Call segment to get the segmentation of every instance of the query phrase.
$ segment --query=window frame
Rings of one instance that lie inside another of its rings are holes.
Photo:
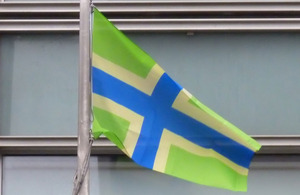
[[[300,31],[300,0],[294,1],[267,1],[261,0],[251,1],[247,0],[199,1],[128,1],[95,1],[94,4],[102,11],[122,30],[128,32],[184,32],[188,33],[199,32],[217,32],[221,31],[228,32],[278,32],[285,31],[289,32]],[[0,3],[0,33],[30,32],[39,33],[54,33],[79,32],[79,2],[35,1],[11,2],[4,1]],[[37,147],[46,146],[39,154],[51,154],[56,151],[58,147],[67,146],[71,148],[75,148],[74,137],[51,137],[51,140],[60,140],[51,142],[45,137],[30,137],[0,136],[0,153],[8,155],[14,152],[8,148],[13,147],[20,154],[34,154]],[[282,136],[270,135],[262,135],[264,136],[253,135],[263,146],[259,154],[300,154],[300,135],[286,135]],[[108,153],[115,153],[116,148],[111,145],[107,145],[107,141],[104,137],[95,143],[95,148],[109,148]],[[67,153],[74,154],[72,150],[65,149],[63,153]],[[293,13],[293,17],[286,18],[287,13]],[[226,15],[230,15],[229,19]]]
[[[169,1],[142,1],[138,2],[128,1],[108,1],[94,2],[95,6],[99,7],[120,30],[128,32],[184,32],[190,34],[197,32],[285,32],[300,32],[300,0],[296,1],[265,1],[261,0],[253,1],[242,1],[226,0],[224,1],[175,2]],[[0,37],[2,33],[22,33],[26,32],[43,33],[52,33],[79,32],[79,2],[6,2],[2,0],[0,6]],[[0,193],[2,190],[2,175],[3,157],[10,155],[76,155],[77,145],[77,136],[43,137],[0,136]],[[252,135],[263,146],[254,159],[254,167],[261,168],[275,164],[278,168],[294,167],[298,166],[284,163],[287,161],[292,163],[296,156],[298,164],[300,161],[299,157],[300,151],[300,135],[286,135],[282,136],[272,135]],[[99,138],[101,139],[95,141],[93,145],[92,155],[123,155],[117,147],[104,137]]]

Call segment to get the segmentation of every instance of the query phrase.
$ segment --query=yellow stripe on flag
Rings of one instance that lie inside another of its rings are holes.
[[[126,69],[111,62],[103,58],[95,53],[93,53],[93,63],[92,61],[93,66],[103,71],[112,76],[117,78],[122,81],[149,95],[151,95],[157,83],[162,75],[163,75],[164,71],[158,64],[155,64],[151,70],[148,74],[146,78],[143,78],[131,72]]]
[[[125,150],[124,152],[130,157],[132,156],[135,147],[140,133],[144,118],[143,116],[139,115],[131,110],[105,97],[95,94],[93,94],[93,105],[98,108],[105,110],[119,116],[120,117],[130,122],[129,129],[127,133],[126,137],[123,143]]]

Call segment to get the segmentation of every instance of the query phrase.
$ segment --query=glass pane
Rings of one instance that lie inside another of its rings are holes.
[[[300,108],[299,99],[300,101],[300,68],[299,64],[300,42],[300,33],[197,33],[191,37],[184,34],[151,34],[136,34],[131,36],[134,41],[144,49],[178,82],[201,101],[225,118],[249,134],[299,134]]]
[[[91,178],[91,184],[92,194],[96,194],[105,195],[105,194],[116,195],[120,194],[125,195],[137,194],[150,195],[164,195],[168,194],[177,195],[189,194],[190,195],[197,195],[202,194],[219,195],[246,194],[243,192],[234,192],[222,189],[209,187],[188,182],[163,174],[146,169],[138,168],[129,168],[129,162],[119,160],[114,162],[110,162],[110,167],[103,161],[103,157],[98,158],[98,171],[95,171],[92,167]],[[288,192],[295,195],[298,190],[298,178],[300,173],[300,169],[287,169],[283,170],[277,169],[251,169],[248,178],[248,190],[247,195],[269,194],[276,195],[284,194]],[[283,176],[286,180],[282,180]]]
[[[299,134],[300,108],[299,100],[300,96],[300,68],[299,64],[300,42],[300,33],[197,33],[191,37],[183,33],[127,33],[131,38],[154,58],[172,77],[205,104],[249,134],[285,134]],[[77,135],[77,119],[78,35],[68,34],[57,35],[53,34],[37,35],[3,35],[0,47],[0,128],[1,135]]]
[[[3,195],[16,195],[20,194],[27,195],[45,195],[72,194],[73,183],[72,182],[75,175],[77,161],[75,157],[31,157],[25,156],[23,157],[4,157],[3,170]]]
[[[64,34],[60,35],[50,34],[41,35],[37,34],[32,35],[26,34],[20,35],[1,35],[0,54],[0,127],[1,135],[77,135],[77,113],[78,57],[78,35],[74,34]]]
[[[153,195],[163,195],[167,194],[178,195],[187,194],[191,195],[208,194],[215,195],[246,194],[242,192],[238,193],[229,191],[195,184],[172,177],[138,167],[122,157],[101,156],[101,157],[91,157],[90,195],[130,195],[134,194]],[[3,178],[3,195],[17,195],[21,194],[26,195],[39,194],[44,195],[71,194],[73,186],[72,183],[76,168],[76,157],[36,157],[24,156],[22,157],[12,156],[10,157],[4,157]],[[250,169],[247,195],[268,194],[276,195],[287,194],[297,194],[298,188],[300,169]]]

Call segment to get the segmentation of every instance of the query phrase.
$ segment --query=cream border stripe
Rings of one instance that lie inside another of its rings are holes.
[[[160,172],[165,172],[166,165],[169,153],[170,148],[171,144],[179,147],[196,155],[205,157],[209,157],[217,159],[240,174],[243,175],[248,175],[248,169],[247,169],[236,164],[220,154],[211,149],[207,149],[197,145],[170,131],[166,129],[164,129],[161,138],[159,148],[158,148],[154,164],[153,169]]]
[[[184,90],[181,90],[174,102],[172,106],[174,108],[201,122],[210,127],[214,129],[224,135],[230,138],[253,151],[256,151],[256,149],[244,139],[240,139],[240,136],[235,133],[224,123],[215,118],[202,110],[201,109],[196,107],[188,102],[189,100],[192,96],[187,90],[183,89]]]
[[[139,115],[131,110],[105,97],[93,93],[92,95],[93,101],[93,106],[107,111],[117,115],[122,118],[130,122],[129,128],[125,139],[123,143],[125,150],[124,152],[130,157],[132,156],[134,150],[139,137],[139,136],[142,126],[144,118],[143,116]]]
[[[146,78],[143,78],[129,71],[124,68],[109,61],[103,58],[95,53],[93,53],[92,60],[92,62],[93,66],[104,71],[105,72],[115,77],[128,84],[149,95],[151,95],[157,83],[164,72],[164,70],[157,64],[156,63],[148,74]]]

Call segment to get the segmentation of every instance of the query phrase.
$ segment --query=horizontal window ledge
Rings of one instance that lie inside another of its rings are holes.
[[[274,136],[253,136],[253,138],[259,142],[262,146],[261,150],[257,153],[260,155],[267,154],[300,154],[300,137],[299,135],[289,136],[278,136],[272,135]]]
[[[280,168],[296,169],[300,169],[300,136],[254,136],[255,139],[262,144],[262,149],[255,155],[252,163],[251,164],[251,168],[256,169],[282,169]],[[69,155],[73,156],[77,154],[77,136],[69,137],[24,137],[4,136],[0,136],[0,156],[15,155],[21,156],[24,155],[41,155],[39,156],[51,155],[55,156],[60,155]],[[114,144],[104,137],[94,141],[92,149],[92,155],[110,156],[115,155],[124,155]],[[128,163],[122,163],[123,167],[121,168],[141,168],[129,161]],[[101,163],[101,166],[111,166],[111,164]]]
[[[259,19],[114,19],[110,20],[122,31],[131,31],[135,32],[139,31],[148,32],[191,32],[214,31],[300,31],[300,19],[284,18],[286,19],[279,18],[269,19],[261,18]],[[79,32],[79,19],[41,19],[5,20],[1,19],[0,22],[0,32]]]
[[[195,13],[210,13],[208,14],[217,13],[261,13],[261,12],[273,14],[273,13],[280,14],[280,12],[291,13],[300,13],[300,1],[273,1],[257,0],[255,1],[245,0],[235,1],[237,0],[202,1],[198,2],[192,1],[153,1],[95,1],[94,5],[99,8],[102,12],[109,13],[127,14],[129,13],[136,14],[134,13],[147,14],[166,14]],[[2,2],[0,5],[0,13],[22,13],[26,15],[40,13],[68,13],[79,14],[79,2],[36,2]]]
[[[77,153],[77,137],[74,136],[70,137],[26,137],[4,136],[0,136],[0,153],[8,155],[36,155],[34,154],[41,155],[73,155]],[[93,142],[93,154],[122,154],[122,152],[111,142],[107,139],[102,137],[101,138]]]
[[[46,154],[53,154],[57,155],[62,154],[67,155],[67,154],[71,155],[76,154],[77,148],[77,136],[63,137],[27,137],[5,136],[0,136],[0,153],[8,155],[26,155],[37,154],[41,155]],[[258,153],[258,155],[300,155],[300,136],[254,136],[253,138],[257,140],[262,146],[262,149]],[[121,154],[121,152],[114,144],[104,137],[102,137],[99,139],[94,141],[92,153],[95,154]]]
[[[73,19],[61,20],[57,19],[53,20],[42,20],[44,19],[37,20],[33,20],[30,19],[26,20],[0,20],[0,32],[29,32],[27,31],[34,32],[78,32],[79,30],[79,20],[77,19]]]

